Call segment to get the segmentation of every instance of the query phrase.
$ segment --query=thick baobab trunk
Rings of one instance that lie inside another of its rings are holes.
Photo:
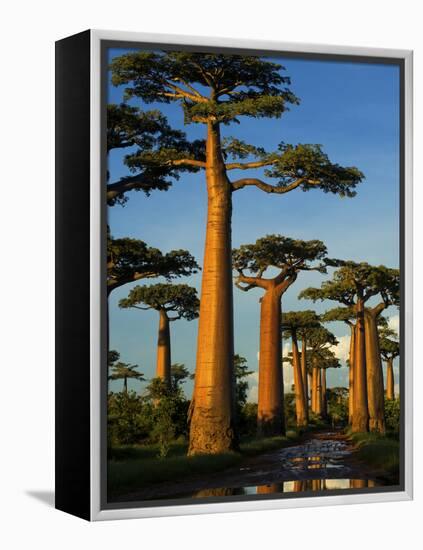
[[[352,427],[352,432],[367,432],[369,417],[368,413],[367,392],[366,361],[365,336],[364,315],[364,304],[360,298],[356,306],[357,316],[355,340],[354,375],[354,407]]]
[[[128,388],[127,377],[124,377],[124,393],[127,394],[128,392]]]
[[[307,426],[307,420],[306,405],[300,359],[296,334],[293,331],[292,338],[292,345],[293,363],[294,379],[296,414],[296,421],[298,427]]]
[[[231,214],[232,208],[230,183],[227,177],[223,160],[220,142],[219,124],[208,123],[208,132],[206,146],[206,172],[208,199],[207,224],[200,305],[195,384],[190,413],[190,433],[189,454],[212,454],[224,452],[237,447],[237,440],[234,428],[234,403],[235,383],[233,363],[233,310],[231,248]]]
[[[301,370],[303,386],[304,395],[305,399],[306,415],[307,422],[308,420],[308,410],[309,404],[308,406],[309,401],[308,390],[308,380],[307,365],[307,361],[306,356],[307,358],[306,346],[307,344],[306,339],[303,335],[302,339],[301,360]]]
[[[169,319],[165,310],[158,311],[160,315],[159,320],[159,326],[156,369],[156,377],[163,379],[167,387],[170,387],[171,377],[171,349],[170,336]]]
[[[372,310],[365,310],[365,337],[366,359],[367,381],[368,406],[369,414],[369,430],[379,432],[383,434],[386,430],[385,423],[384,402],[383,372],[379,344],[379,338],[377,326],[377,314]]]
[[[387,361],[386,383],[387,388],[386,391],[386,396],[388,400],[395,400],[394,385],[393,360],[393,358],[389,358]]]
[[[327,392],[326,373],[326,369],[321,369],[321,382],[322,408],[322,416],[325,417],[327,416]]]
[[[281,293],[271,285],[266,291],[261,300],[260,333],[259,372],[258,403],[257,431],[259,436],[268,436],[285,434],[284,405],[284,395],[282,361],[281,328]]]
[[[354,402],[354,366],[355,360],[354,362],[355,352],[355,325],[351,324],[350,326],[351,334],[350,338],[349,361],[349,424],[351,425],[353,420]]]

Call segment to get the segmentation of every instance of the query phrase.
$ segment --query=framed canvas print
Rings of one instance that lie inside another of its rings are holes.
[[[412,498],[412,284],[411,276],[412,128],[412,52],[405,51],[130,33],[90,30],[56,43],[56,209],[57,213],[56,508],[91,520],[398,500]]]

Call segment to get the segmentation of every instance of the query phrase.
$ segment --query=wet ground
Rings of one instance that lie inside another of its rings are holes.
[[[243,495],[290,492],[321,491],[382,486],[387,484],[382,472],[373,471],[355,460],[353,447],[345,437],[335,432],[324,432],[308,436],[300,443],[245,460],[240,466],[206,476],[197,476],[184,481],[157,484],[120,497],[118,501],[182,498],[200,498],[210,496]]]

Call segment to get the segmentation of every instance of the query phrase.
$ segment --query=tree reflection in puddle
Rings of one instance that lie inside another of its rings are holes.
[[[259,494],[267,494],[282,493],[327,491],[345,489],[354,489],[372,487],[377,487],[378,483],[374,480],[368,479],[354,479],[343,478],[339,479],[314,479],[286,481],[258,486],[250,486],[238,488],[226,488],[208,489],[197,492],[192,496],[195,498],[202,498],[210,496],[250,495]]]

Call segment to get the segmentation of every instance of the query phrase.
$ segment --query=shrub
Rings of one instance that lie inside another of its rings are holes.
[[[385,409],[386,429],[391,432],[395,434],[399,434],[400,424],[400,399],[394,400],[385,400]]]
[[[258,406],[257,403],[251,403],[247,402],[240,409],[237,420],[239,429],[240,437],[253,437],[256,435],[257,427],[257,410]]]

